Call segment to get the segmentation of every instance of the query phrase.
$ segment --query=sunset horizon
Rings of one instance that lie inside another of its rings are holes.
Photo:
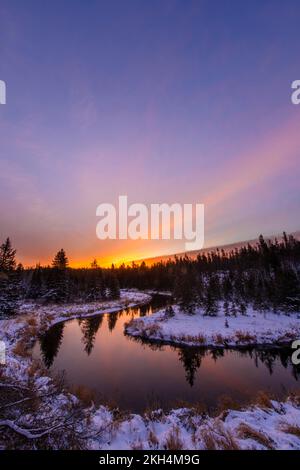
[[[262,458],[268,465],[284,456],[285,466],[300,447],[300,48],[300,0],[68,0],[0,0],[0,465],[25,465],[81,465],[91,469],[103,466],[133,469],[148,465],[204,465],[248,462],[252,467]]]

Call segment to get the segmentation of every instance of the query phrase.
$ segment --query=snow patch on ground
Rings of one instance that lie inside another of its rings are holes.
[[[174,306],[174,316],[169,316],[163,308],[152,315],[144,318],[133,319],[126,327],[126,333],[132,336],[141,337],[150,340],[190,346],[217,347],[230,347],[264,345],[288,345],[292,340],[300,338],[300,314],[277,314],[270,312],[259,313],[249,308],[246,315],[226,316],[221,312],[216,316],[205,316],[200,308],[192,315],[181,312],[178,306]]]
[[[232,449],[255,449],[259,450],[272,449],[300,449],[300,410],[295,402],[289,400],[284,404],[272,400],[270,408],[265,408],[253,406],[241,411],[230,410],[222,413],[217,417],[212,418],[198,413],[193,409],[181,408],[164,415],[162,410],[153,411],[144,416],[136,415],[131,415],[128,419],[120,420],[104,407],[100,407],[93,416],[91,427],[94,431],[101,429],[101,438],[90,439],[90,448],[95,450],[124,449],[142,449],[146,450],[161,449],[209,450]]]

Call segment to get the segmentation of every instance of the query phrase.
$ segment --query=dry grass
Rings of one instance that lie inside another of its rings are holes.
[[[280,343],[286,343],[292,341],[294,339],[298,338],[298,335],[296,331],[286,331],[284,334],[279,337],[278,336],[277,342]]]
[[[270,450],[272,450],[274,447],[271,439],[263,433],[253,428],[247,424],[245,423],[241,423],[243,424],[240,424],[237,431],[240,438],[245,439],[251,439],[257,442],[262,445],[266,448]]]
[[[224,340],[223,336],[219,333],[220,334],[216,334],[213,336],[213,340],[216,344],[220,345],[223,345],[224,344]]]
[[[165,415],[163,410],[161,409],[152,409],[148,407],[147,408],[144,412],[144,418],[147,420],[157,422],[164,422],[165,420]]]
[[[182,450],[183,448],[183,443],[180,437],[180,432],[178,427],[174,427],[169,433],[165,442],[165,449],[168,450]]]
[[[35,327],[37,327],[37,322],[35,318],[33,317],[31,317],[26,320],[28,326]]]
[[[141,440],[140,439],[135,442],[131,444],[131,449],[134,450],[143,450],[143,444]]]
[[[294,435],[300,439],[300,426],[286,423],[281,426],[280,430],[288,434]]]
[[[235,337],[236,335],[237,342],[242,343],[252,343],[256,341],[256,337],[248,332],[238,330],[238,331],[235,332]]]
[[[207,429],[203,429],[201,432],[201,438],[203,442],[205,450],[218,450],[218,445],[216,440],[211,431]]]
[[[46,313],[42,318],[40,324],[40,333],[45,332],[49,327],[53,321],[55,317],[55,315],[51,313]]]
[[[231,432],[225,429],[221,421],[215,421],[213,429],[206,428],[202,429],[200,434],[204,445],[206,450],[239,450],[240,448],[238,444],[234,438]]]
[[[147,336],[155,336],[162,331],[159,325],[154,323],[148,326],[141,332]]]
[[[36,325],[31,325],[33,326],[27,326],[24,330],[23,334],[22,335],[22,340],[23,342],[28,344],[34,339],[35,339],[38,333],[38,330]]]
[[[242,405],[236,401],[231,397],[227,395],[222,395],[218,400],[217,408],[216,413],[219,414],[223,412],[227,412],[230,410],[240,410],[242,409]]]
[[[263,391],[259,391],[256,396],[253,403],[264,409],[272,409],[273,407],[271,400],[272,400],[272,396],[270,393]]]
[[[95,395],[93,391],[83,385],[77,385],[79,386],[74,386],[70,388],[70,392],[76,396],[84,405],[89,406],[94,401],[95,397]]]
[[[202,402],[191,403],[187,401],[179,399],[178,399],[174,401],[174,405],[173,408],[184,408],[188,409],[192,412],[193,416],[204,416],[208,415],[208,408],[206,404]]]
[[[35,376],[37,372],[41,371],[42,367],[42,364],[38,361],[35,360],[34,362],[33,360],[27,370],[28,377],[31,378]]]
[[[294,390],[289,393],[289,395],[290,399],[293,404],[298,407],[300,406],[300,391],[298,390]]]
[[[196,344],[201,345],[205,344],[206,340],[206,337],[202,334],[194,335],[196,336],[183,334],[179,336],[178,335],[177,340],[180,342],[190,344]]]
[[[18,342],[13,349],[13,353],[19,356],[24,357],[29,357],[30,355],[30,351],[29,353],[28,347],[25,341],[23,339],[19,341]]]
[[[153,430],[150,430],[148,437],[148,440],[150,448],[157,449],[158,447],[159,442],[157,437]]]

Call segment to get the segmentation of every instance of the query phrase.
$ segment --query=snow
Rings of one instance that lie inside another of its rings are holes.
[[[221,308],[218,315],[212,317],[203,315],[203,311],[199,309],[192,315],[181,312],[178,306],[174,306],[174,316],[170,317],[161,309],[152,315],[141,319],[133,319],[126,327],[126,333],[132,336],[140,337],[151,340],[190,346],[219,347],[265,346],[288,345],[293,339],[300,338],[300,314],[287,315],[282,313],[278,314],[268,312],[260,313],[248,308],[246,315],[224,316]]]
[[[90,448],[96,450],[109,450],[116,449],[121,450],[139,448],[146,450],[155,449],[171,449],[171,438],[176,439],[177,447],[188,450],[204,450],[209,448],[213,445],[215,449],[255,449],[259,450],[270,449],[300,449],[300,434],[296,432],[300,430],[300,410],[296,403],[290,400],[284,403],[272,401],[270,408],[263,408],[256,406],[252,406],[247,409],[239,411],[228,410],[213,418],[197,414],[193,409],[182,408],[172,411],[165,415],[161,409],[144,416],[138,415],[132,415],[124,421],[117,421],[106,408],[100,407],[94,415],[91,424],[91,429],[96,430],[102,429],[101,439],[91,439]]]
[[[120,299],[107,301],[84,303],[64,304],[60,305],[56,304],[52,304],[43,306],[29,303],[21,305],[18,313],[28,316],[28,314],[34,313],[35,318],[38,317],[42,320],[47,320],[47,328],[60,322],[77,318],[93,316],[104,313],[111,313],[121,309],[131,307],[149,302],[151,298],[149,294],[137,291],[133,289],[129,290],[122,289],[120,295]]]

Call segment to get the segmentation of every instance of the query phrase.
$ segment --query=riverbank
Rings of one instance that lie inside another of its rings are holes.
[[[263,346],[285,346],[289,346],[292,340],[300,338],[300,314],[295,313],[288,315],[283,313],[277,314],[270,312],[263,313],[248,309],[244,315],[238,314],[234,316],[225,316],[221,308],[216,316],[205,316],[200,308],[192,315],[183,313],[176,304],[171,315],[164,309],[158,311],[149,317],[134,319],[127,324],[125,329],[126,334],[152,341],[185,346],[193,346],[227,348]]]
[[[224,411],[218,410],[218,415],[209,417],[203,407],[181,408],[165,413],[161,410],[149,410],[143,414],[126,413],[118,409],[105,406],[95,407],[87,394],[82,391],[76,396],[72,393],[68,392],[61,378],[50,378],[47,372],[38,361],[33,360],[31,353],[32,345],[39,335],[55,323],[78,317],[83,318],[97,314],[116,311],[127,307],[147,302],[150,298],[143,293],[135,291],[122,291],[120,300],[111,302],[77,305],[40,307],[31,305],[23,305],[19,315],[9,320],[0,320],[0,338],[6,344],[6,364],[0,367],[0,387],[2,411],[0,415],[0,449],[10,448],[12,441],[15,448],[86,449],[227,449],[269,449],[300,449],[300,402],[298,396],[291,397],[284,403],[271,400],[266,395],[255,404],[243,409],[228,409],[238,407],[233,402],[228,403]],[[3,413],[3,403],[6,407]]]

